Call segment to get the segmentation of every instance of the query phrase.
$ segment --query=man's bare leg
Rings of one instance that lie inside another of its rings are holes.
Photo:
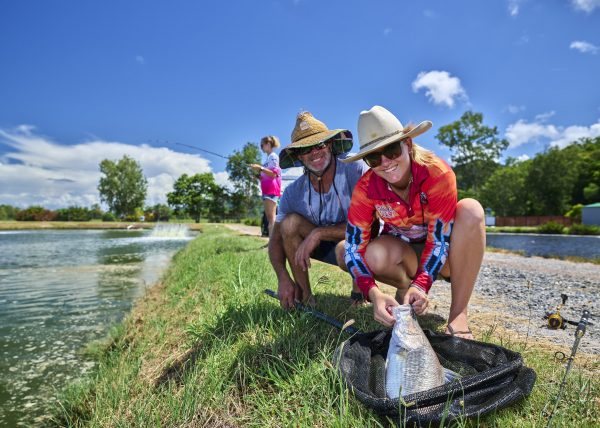
[[[296,298],[301,302],[306,303],[313,304],[314,300],[310,286],[308,270],[304,270],[295,263],[295,255],[300,245],[304,239],[316,226],[298,214],[293,213],[287,215],[281,223],[281,232],[283,240],[284,251],[292,273],[295,282],[298,287]]]

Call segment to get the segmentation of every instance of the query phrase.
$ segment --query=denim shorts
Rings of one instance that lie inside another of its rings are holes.
[[[262,195],[262,200],[270,200],[278,204],[280,199],[280,196],[274,195]]]

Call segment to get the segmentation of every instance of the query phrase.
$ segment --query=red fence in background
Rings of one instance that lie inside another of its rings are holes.
[[[562,216],[523,216],[501,217],[496,216],[495,219],[495,227],[504,226],[538,226],[550,222],[550,221],[561,224],[565,226],[569,226],[572,225],[572,221],[570,218]]]

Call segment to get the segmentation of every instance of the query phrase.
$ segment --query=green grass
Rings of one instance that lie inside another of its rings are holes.
[[[334,348],[348,336],[302,312],[283,312],[276,300],[263,294],[265,288],[277,289],[262,239],[238,236],[220,226],[207,226],[202,234],[176,255],[163,281],[141,300],[124,324],[114,329],[107,341],[88,346],[88,354],[99,362],[95,374],[66,389],[52,420],[52,426],[135,427],[239,426],[376,427],[389,425],[360,404],[343,385],[330,362]],[[562,365],[553,361],[553,352],[498,336],[491,328],[487,338],[523,353],[526,363],[538,372],[538,379],[530,399],[477,421],[461,421],[454,426],[517,427],[546,426],[541,409],[556,395],[563,372]],[[598,360],[588,360],[582,368],[578,355],[553,426],[597,426],[600,422],[599,383],[591,374],[600,370]],[[381,328],[372,319],[372,308],[349,308],[350,279],[346,274],[330,266],[314,263],[311,275],[318,300],[318,308],[342,321],[356,319],[355,326],[367,331]],[[428,319],[426,327],[441,329],[444,325]]]

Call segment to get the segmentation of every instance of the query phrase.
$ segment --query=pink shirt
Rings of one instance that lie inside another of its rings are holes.
[[[277,177],[271,177],[265,173],[261,171],[260,178],[261,191],[263,195],[276,196],[281,196],[281,170],[279,166],[279,156],[275,152],[271,152],[268,156],[266,161],[263,165],[263,167],[268,169],[277,174]]]

